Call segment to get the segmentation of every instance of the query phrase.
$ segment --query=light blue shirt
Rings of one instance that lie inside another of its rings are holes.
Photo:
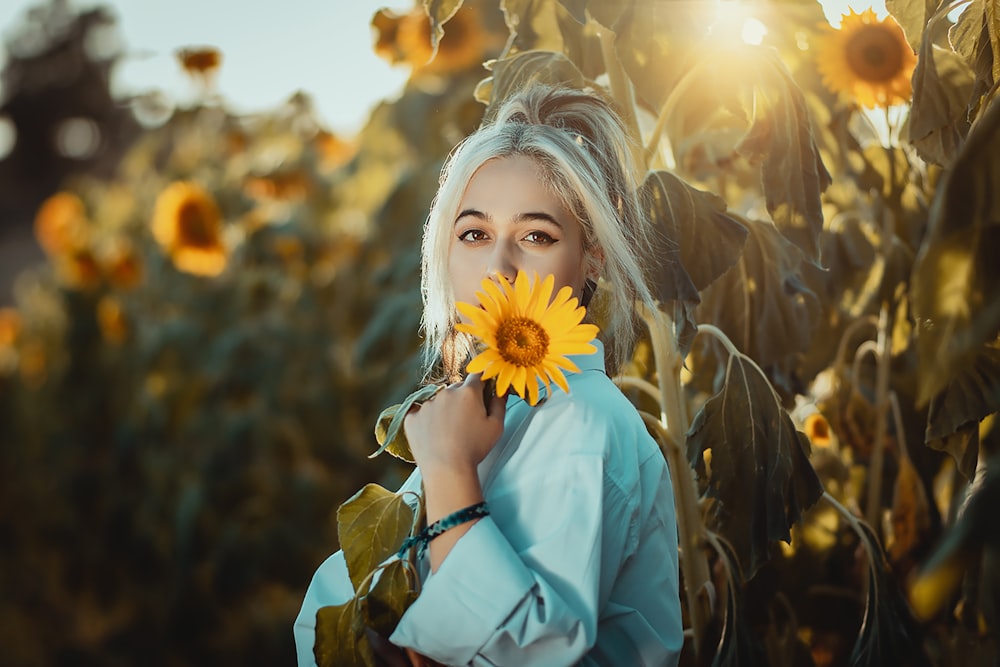
[[[677,664],[683,641],[678,584],[678,554],[673,494],[666,462],[633,406],[604,373],[602,348],[596,354],[572,357],[582,373],[568,375],[570,395],[554,387],[548,399],[533,409],[515,395],[508,400],[504,434],[478,470],[491,514],[477,522],[454,546],[435,574],[427,575],[418,598],[405,613],[389,640],[448,665],[554,667],[561,665],[652,667]],[[313,577],[294,627],[299,666],[312,666],[316,612],[321,606],[342,604],[354,596],[341,551],[324,561]],[[421,482],[417,470],[400,489],[418,490]]]

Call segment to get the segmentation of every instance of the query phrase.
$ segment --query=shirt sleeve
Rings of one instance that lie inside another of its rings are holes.
[[[509,494],[516,519],[500,527],[491,515],[480,520],[456,544],[435,573],[427,579],[417,600],[405,613],[390,640],[448,665],[520,665],[524,667],[577,664],[596,642],[599,615],[609,578],[601,574],[616,571],[623,557],[628,528],[635,520],[626,512],[616,521],[605,521],[605,504],[608,487],[602,456],[588,453],[556,457],[545,466],[534,465],[522,469],[515,492]],[[586,436],[600,438],[603,434],[585,434],[567,425],[558,441]]]
[[[339,550],[324,561],[316,571],[306,592],[298,615],[295,620],[293,628],[298,667],[312,667],[316,665],[314,651],[317,612],[321,607],[341,605],[354,597],[355,593],[347,568],[343,552]],[[420,475],[415,470],[396,493],[419,490],[420,486]]]
[[[323,562],[314,575],[303,601],[300,611],[294,623],[294,635],[298,667],[315,667],[316,663],[314,654],[315,632],[317,613],[321,607],[342,604],[354,597],[354,590],[348,572],[342,551],[337,551]]]

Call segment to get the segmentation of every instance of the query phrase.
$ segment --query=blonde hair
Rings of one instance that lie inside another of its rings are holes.
[[[605,100],[590,92],[536,85],[508,97],[493,119],[464,140],[453,151],[441,172],[440,185],[425,225],[422,249],[421,282],[423,305],[424,358],[426,378],[456,377],[471,350],[471,340],[453,330],[458,318],[448,268],[454,221],[469,182],[486,161],[522,155],[533,160],[545,185],[574,213],[583,230],[584,248],[590,266],[603,282],[587,309],[600,319],[608,371],[613,374],[631,354],[636,334],[635,301],[656,308],[638,257],[649,246],[648,227],[637,193],[636,171],[632,161],[628,136],[620,117]]]

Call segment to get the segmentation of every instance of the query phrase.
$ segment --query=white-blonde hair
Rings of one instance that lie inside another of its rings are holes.
[[[423,234],[421,274],[425,371],[427,378],[455,377],[471,350],[471,342],[453,329],[458,317],[449,274],[449,258],[454,224],[468,184],[479,169],[489,160],[520,155],[533,159],[543,182],[577,218],[583,230],[584,250],[592,273],[601,277],[602,283],[588,309],[600,321],[608,371],[614,373],[631,354],[636,334],[635,301],[656,308],[639,259],[648,249],[648,224],[637,196],[636,173],[631,157],[628,135],[619,116],[605,100],[590,92],[536,85],[508,97],[493,118],[458,145],[452,152],[442,170],[439,189],[430,210]]]

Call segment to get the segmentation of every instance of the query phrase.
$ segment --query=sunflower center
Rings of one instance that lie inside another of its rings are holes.
[[[893,27],[884,25],[870,25],[860,28],[848,38],[846,45],[846,54],[849,67],[859,79],[870,82],[882,82],[891,80],[900,74],[904,64],[903,45]]]
[[[183,202],[178,211],[178,237],[182,246],[201,248],[215,247],[217,241],[214,226],[196,202]]]
[[[504,360],[517,366],[527,367],[536,366],[543,361],[547,353],[549,345],[549,336],[542,326],[537,322],[529,318],[521,317],[512,317],[500,323],[496,332],[497,350]]]

